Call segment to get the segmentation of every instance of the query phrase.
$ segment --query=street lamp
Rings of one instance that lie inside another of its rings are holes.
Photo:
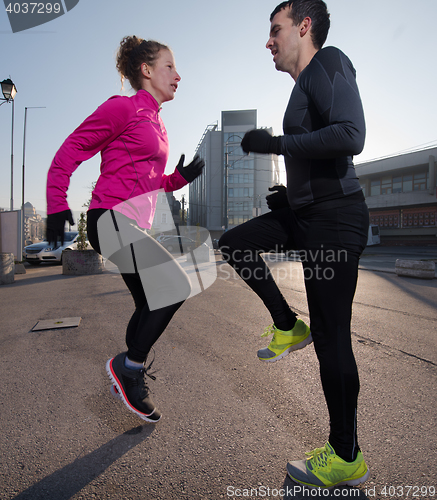
[[[17,92],[17,90],[14,84],[11,79],[7,79],[1,82],[1,84],[2,92],[4,96],[4,99],[8,101],[12,99],[13,100]]]
[[[8,102],[12,102],[12,118],[11,141],[11,191],[10,210],[13,211],[13,155],[14,133],[14,98],[17,92],[17,90],[14,84],[10,78],[2,81],[1,84],[2,92],[4,97],[3,101]]]
[[[24,123],[23,144],[23,152],[22,175],[22,208],[21,206],[22,212],[22,241],[23,249],[25,246],[25,213],[24,209],[25,199],[25,152],[26,136],[27,114],[27,109],[42,109],[46,107],[25,107]]]

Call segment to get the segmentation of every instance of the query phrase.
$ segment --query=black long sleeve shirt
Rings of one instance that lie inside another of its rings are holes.
[[[285,158],[287,177],[287,191],[290,204],[293,209],[299,209],[311,204],[329,202],[330,206],[346,205],[350,199],[363,199],[359,182],[353,164],[352,157],[360,153],[364,147],[365,133],[364,113],[356,81],[356,72],[351,62],[345,54],[335,47],[327,47],[318,51],[305,69],[300,74],[293,89],[284,117],[283,124],[284,135],[281,139],[281,150]]]

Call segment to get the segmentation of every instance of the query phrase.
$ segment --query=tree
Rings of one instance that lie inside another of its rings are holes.
[[[87,230],[86,213],[82,212],[79,219],[78,223],[78,227],[77,250],[86,250],[88,246],[87,241]],[[92,195],[83,205],[84,208],[88,208],[91,202]],[[97,182],[93,182],[90,190],[91,194],[95,187],[96,183]]]
[[[84,212],[82,212],[78,221],[78,227],[77,248],[79,250],[86,250],[88,245],[87,244],[87,231],[86,216]]]

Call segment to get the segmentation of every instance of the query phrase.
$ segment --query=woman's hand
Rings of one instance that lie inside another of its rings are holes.
[[[180,158],[179,162],[176,168],[185,180],[190,183],[200,175],[201,175],[203,169],[205,165],[205,161],[196,155],[192,162],[188,165],[184,167],[183,164],[185,159],[185,155],[183,153]]]
[[[53,242],[55,248],[59,239],[63,245],[64,241],[64,232],[65,222],[68,221],[70,225],[74,225],[75,223],[73,219],[72,214],[70,209],[60,212],[47,215],[47,221],[46,238],[49,244]]]

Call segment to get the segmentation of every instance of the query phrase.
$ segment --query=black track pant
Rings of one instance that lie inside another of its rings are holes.
[[[219,241],[223,256],[260,298],[268,309],[276,326],[287,331],[294,325],[296,315],[290,308],[280,292],[263,259],[258,255],[262,252],[292,250],[299,250],[302,259],[310,320],[310,326],[319,363],[322,384],[330,416],[330,432],[329,441],[338,455],[348,461],[354,460],[358,451],[356,424],[356,414],[359,389],[359,377],[352,348],[350,327],[353,301],[357,282],[359,258],[366,244],[369,220],[368,210],[365,202],[359,202],[345,207],[325,209],[314,206],[297,213],[289,208],[276,210],[251,220],[226,232]]]
[[[135,310],[128,324],[126,331],[126,343],[128,350],[128,354],[129,359],[139,362],[145,361],[150,350],[153,345],[166,328],[173,316],[183,303],[183,301],[158,309],[150,311],[143,286],[139,274],[137,273],[120,273],[123,279],[132,295],[135,306]],[[87,232],[89,241],[92,247],[99,253],[101,253],[97,229],[97,222],[99,218],[106,210],[100,209],[93,209],[88,211],[87,216]],[[172,258],[160,245],[150,238],[148,244],[154,246],[153,250],[155,254],[159,253],[164,259],[172,260]]]

